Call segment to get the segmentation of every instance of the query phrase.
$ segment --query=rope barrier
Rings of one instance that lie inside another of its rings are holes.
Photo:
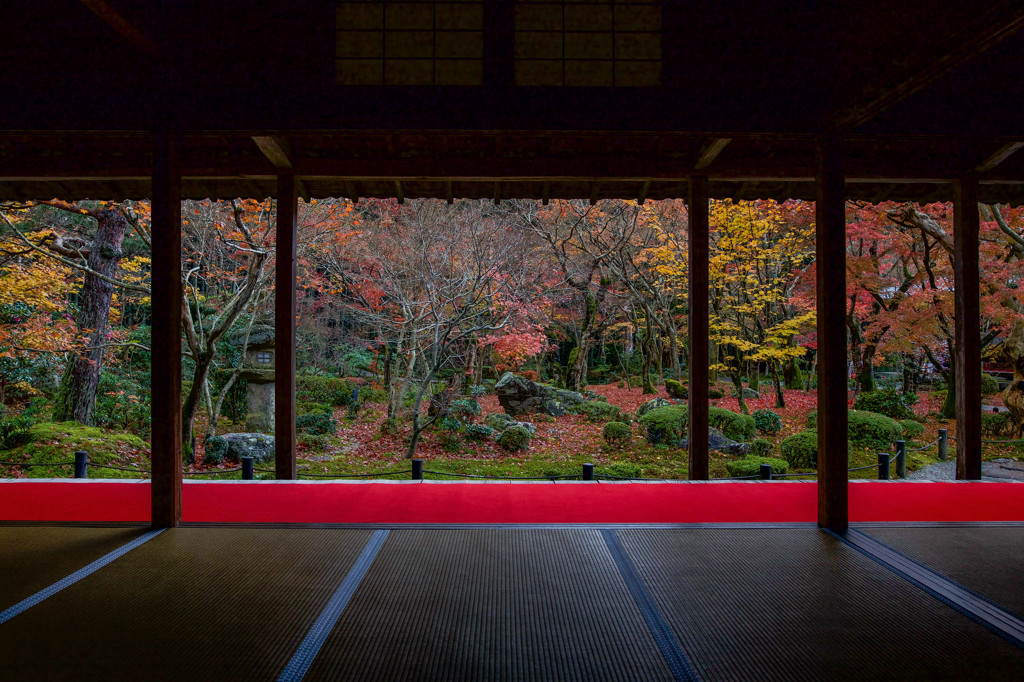
[[[391,472],[379,472],[356,474],[318,474],[304,473],[300,472],[296,474],[299,477],[332,478],[357,478],[368,477],[387,476],[399,474],[410,474],[412,470],[410,469]]]
[[[0,461],[0,465],[16,466],[21,467],[57,466],[65,466],[74,465],[75,461],[67,462],[41,463],[28,463],[9,461]]]
[[[509,476],[507,477],[464,474],[445,472],[424,469],[422,473],[456,477],[482,479],[499,480],[553,480],[582,478],[582,475],[566,475],[533,477],[517,477]],[[599,477],[595,473],[595,479]]]
[[[910,448],[906,449],[906,452],[911,452],[923,450],[928,448],[934,445],[938,444],[940,439],[937,439],[926,445],[920,447],[914,448]]]
[[[191,472],[183,472],[183,475],[189,476],[190,475],[198,476],[199,475],[213,475],[231,473],[242,471],[242,466],[237,468],[224,470],[214,470]]]
[[[147,470],[128,468],[119,467],[110,465],[100,464],[89,462],[88,466],[91,468],[102,468],[115,470],[135,473],[139,473],[150,474],[151,472]]]

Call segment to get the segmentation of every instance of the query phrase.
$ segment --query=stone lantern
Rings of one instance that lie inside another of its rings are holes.
[[[240,377],[247,382],[247,403],[246,430],[252,432],[273,432],[275,428],[275,349],[274,330],[272,328],[250,336],[245,358],[245,367]]]

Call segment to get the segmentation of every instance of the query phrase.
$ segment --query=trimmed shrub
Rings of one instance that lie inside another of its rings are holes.
[[[31,428],[34,426],[34,420],[23,415],[0,421],[0,449],[5,450],[15,448],[29,441]]]
[[[998,379],[988,374],[982,373],[981,378],[981,394],[984,396],[991,396],[999,393],[999,383]]]
[[[359,391],[358,393],[360,402],[367,403],[388,403],[388,393],[386,389],[367,386],[359,387]]]
[[[475,441],[486,441],[492,438],[496,430],[484,424],[471,424],[466,427],[465,436],[468,440]]]
[[[724,395],[723,391],[717,388],[709,388],[708,395],[710,399],[723,399]]]
[[[663,444],[676,445],[684,434],[688,421],[688,412],[684,407],[672,405],[656,408],[648,412],[639,418],[638,422],[647,429],[647,441],[652,444]]]
[[[468,423],[471,423],[481,412],[481,407],[475,399],[469,398],[460,398],[450,402],[449,409],[450,413]]]
[[[296,420],[296,430],[300,432],[316,435],[332,435],[336,433],[338,426],[332,414],[316,413],[309,413],[311,414],[297,415]]]
[[[596,422],[609,421],[618,418],[621,412],[620,408],[605,402],[590,401],[582,403],[571,408],[570,413],[585,415],[589,422]]]
[[[603,439],[610,444],[624,444],[630,441],[632,433],[631,427],[627,423],[615,421],[612,421],[605,424],[603,431]]]
[[[913,419],[915,415],[911,407],[919,399],[915,393],[903,393],[894,388],[884,388],[878,390],[861,393],[857,398],[854,404],[854,409],[883,415],[895,419]]]
[[[749,456],[764,457],[770,457],[774,450],[774,445],[770,440],[759,438],[752,441],[748,454]]]
[[[1012,428],[1012,422],[1010,412],[1000,412],[998,413],[982,413],[981,418],[981,430],[982,434],[990,436],[1000,436],[1008,434]]]
[[[209,438],[205,439],[204,448],[204,463],[211,465],[219,465],[224,461],[228,448],[228,442],[222,437],[218,436],[214,436]]]
[[[642,377],[639,375],[633,375],[628,378],[628,382],[629,388],[635,388],[641,386],[642,382]]]
[[[512,426],[505,429],[500,435],[498,439],[498,444],[507,451],[512,452],[522,450],[527,448],[531,439],[531,435],[525,427],[519,426]]]
[[[795,468],[813,468],[817,466],[817,455],[818,439],[817,432],[812,430],[806,430],[788,437],[781,442],[780,447],[781,453],[788,464]]]
[[[773,474],[784,474],[788,472],[789,464],[786,460],[775,458],[756,456],[749,456],[741,460],[726,462],[725,466],[730,476],[734,477],[753,476],[760,474],[760,464],[767,464],[771,465]]]
[[[811,410],[808,414],[805,420],[805,425],[807,429],[817,429],[817,410]]]
[[[782,429],[782,421],[780,415],[769,409],[758,409],[753,412],[752,417],[754,421],[755,427],[760,433],[765,434],[779,433]]]
[[[642,404],[637,408],[636,417],[639,418],[643,416],[650,411],[660,407],[672,405],[672,404],[668,399],[662,398],[655,398]]]
[[[505,412],[496,412],[488,415],[485,419],[486,425],[497,431],[502,431],[509,424],[516,420]]]
[[[748,441],[755,435],[755,422],[752,416],[742,415],[727,409],[714,407],[709,407],[709,425],[719,430],[727,437],[736,441]]]
[[[311,414],[333,414],[333,409],[328,405],[324,403],[296,402],[296,415]]]
[[[481,397],[487,393],[487,389],[482,385],[478,384],[470,387],[469,391],[469,395],[474,398],[478,398]]]
[[[669,378],[665,383],[666,391],[670,397],[678,399],[688,399],[688,387],[684,384],[678,381]]]
[[[324,403],[333,406],[346,406],[351,402],[352,394],[355,384],[350,381],[334,377],[299,375],[296,379],[296,402]]]
[[[848,440],[853,443],[884,449],[891,447],[893,442],[902,438],[903,429],[898,422],[884,415],[851,409],[848,413]]]
[[[924,435],[925,429],[923,425],[913,420],[899,420],[899,423],[903,429],[905,439],[907,440],[918,439]]]

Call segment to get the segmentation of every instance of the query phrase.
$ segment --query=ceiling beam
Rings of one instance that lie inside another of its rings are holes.
[[[263,154],[272,165],[280,172],[285,171],[290,172],[294,170],[293,155],[291,144],[286,138],[277,136],[252,136],[252,139]]]
[[[703,145],[698,155],[697,160],[694,165],[694,170],[702,170],[711,165],[724,149],[732,140],[731,138],[715,138]]]
[[[942,44],[951,47],[940,54],[924,51],[909,55],[907,61],[912,65],[885,79],[880,79],[853,101],[844,106],[825,123],[828,130],[844,130],[862,125],[905,98],[919,91],[950,71],[970,61],[990,48],[1024,28],[1024,5],[1016,1],[1003,0],[999,2],[979,3],[976,20],[943,37]]]
[[[639,205],[643,205],[645,202],[650,189],[651,181],[652,180],[648,179],[643,182],[639,191],[637,200]]]
[[[990,171],[997,167],[1018,151],[1024,147],[1024,142],[1014,142],[1005,144],[987,158],[975,168],[976,171],[982,173]]]
[[[159,51],[155,43],[139,29],[103,0],[79,0],[81,4],[89,10],[111,28],[146,54],[153,57],[157,57]]]

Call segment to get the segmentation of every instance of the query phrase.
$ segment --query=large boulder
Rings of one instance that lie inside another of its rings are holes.
[[[505,412],[514,417],[537,412],[557,417],[565,415],[571,407],[585,402],[584,396],[575,392],[556,389],[527,379],[507,371],[495,385],[495,391]]]
[[[221,436],[227,443],[226,459],[240,461],[243,456],[252,456],[255,464],[260,464],[273,461],[275,457],[275,436],[259,433],[232,433]]]
[[[717,429],[709,426],[709,450],[713,450],[734,455],[746,455],[750,448],[750,444],[737,442],[730,439]],[[680,441],[680,447],[684,449],[688,449],[688,439],[685,438]]]

